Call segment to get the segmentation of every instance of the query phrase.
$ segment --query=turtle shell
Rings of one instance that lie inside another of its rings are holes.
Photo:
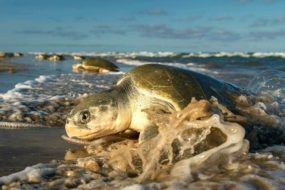
[[[93,67],[97,69],[102,68],[100,69],[104,69],[110,71],[117,71],[119,70],[117,66],[111,62],[102,58],[98,57],[94,57],[96,58],[89,58],[83,61],[82,64],[86,69],[88,68],[92,69],[92,67]]]
[[[230,108],[234,106],[232,99],[233,95],[237,95],[240,94],[240,90],[236,87],[230,84],[220,81],[208,76],[189,70],[164,65],[154,64],[146,64],[148,65],[139,66],[135,68],[126,74],[122,79],[118,81],[118,85],[119,84],[128,79],[131,79],[132,83],[139,93],[147,94],[149,97],[153,97],[165,100],[165,101],[169,102],[178,110],[182,109],[188,105],[194,96],[197,100],[202,99],[209,99],[213,96],[217,98],[221,103],[226,104]]]

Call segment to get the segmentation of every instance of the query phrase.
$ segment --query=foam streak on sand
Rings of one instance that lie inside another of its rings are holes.
[[[0,126],[1,130],[3,128],[11,129],[26,128],[37,128],[46,127],[46,126],[39,124],[24,123],[16,122],[4,122],[0,121]]]
[[[34,183],[39,182],[46,176],[52,175],[54,174],[56,170],[53,168],[47,167],[50,165],[46,164],[38,164],[31,167],[27,167],[25,170],[6,176],[0,178],[0,187],[4,184],[10,183],[14,181],[24,181]]]

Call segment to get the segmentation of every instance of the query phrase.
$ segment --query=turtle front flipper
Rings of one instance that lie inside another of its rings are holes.
[[[151,139],[155,137],[159,134],[159,130],[157,125],[153,124],[148,126],[140,133],[139,137],[138,141],[139,139],[139,144],[140,144]]]

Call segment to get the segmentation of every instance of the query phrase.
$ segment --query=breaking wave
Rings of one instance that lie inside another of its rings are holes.
[[[274,57],[285,58],[285,52],[195,52],[191,53],[181,52],[182,53],[177,52],[163,51],[157,52],[140,51],[136,52],[102,52],[104,53],[96,52],[75,52],[71,53],[67,52],[57,52],[57,54],[68,55],[74,55],[95,56],[104,56],[102,57],[111,56],[120,58],[126,57],[126,58],[147,57],[174,57],[178,58],[180,57],[184,58],[195,57],[203,58],[216,57],[235,57],[252,58],[250,57],[259,58]],[[44,53],[42,52],[31,52],[29,53],[35,55],[33,54]],[[54,52],[50,52],[48,53],[52,53]]]
[[[285,103],[285,72],[276,70],[266,70],[262,72],[257,74],[250,82],[246,88],[255,93],[269,94],[267,95],[269,95],[278,102]]]

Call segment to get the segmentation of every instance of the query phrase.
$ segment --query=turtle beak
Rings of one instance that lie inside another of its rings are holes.
[[[70,117],[69,116],[66,120],[65,131],[66,129],[67,136],[71,138],[73,137],[84,136],[89,133],[89,130],[87,128],[79,127],[76,125],[74,123]]]
[[[74,137],[84,140],[93,140],[102,137],[112,134],[114,134],[114,130],[113,128],[109,128],[101,127],[100,129],[100,127],[90,130],[92,129],[77,127],[78,126],[71,124],[73,123],[68,123],[70,124],[66,124],[65,128],[67,136],[71,138],[75,138]],[[116,130],[115,133],[117,132]]]
[[[84,137],[86,137],[87,140],[90,133],[90,129],[86,128],[79,127],[73,124],[73,122],[69,121],[67,121],[65,126],[65,130],[68,137],[73,138],[71,137],[76,137],[80,138],[85,139]]]

